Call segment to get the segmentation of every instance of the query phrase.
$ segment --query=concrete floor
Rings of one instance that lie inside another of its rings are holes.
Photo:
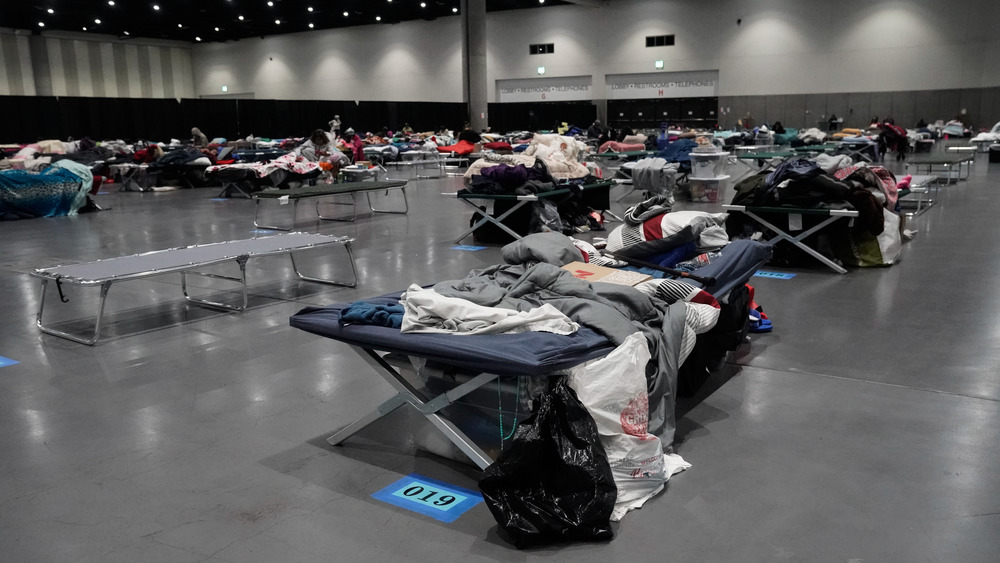
[[[439,194],[459,187],[457,179],[410,182],[410,215],[362,215],[355,224],[323,223],[318,232],[355,236],[361,286],[351,290],[293,281],[287,258],[275,257],[250,262],[251,309],[237,315],[184,304],[176,274],[112,287],[103,342],[91,348],[41,334],[33,326],[40,285],[25,273],[35,267],[253,236],[252,201],[213,201],[216,189],[98,195],[107,211],[75,217],[0,223],[0,294],[5,315],[0,327],[0,355],[20,362],[0,369],[0,560],[75,562],[522,561],[900,561],[1000,561],[1000,337],[1000,225],[996,191],[1000,170],[981,154],[970,180],[941,189],[939,204],[909,224],[920,233],[903,247],[903,262],[889,269],[854,270],[842,277],[824,269],[800,269],[792,280],[754,279],[758,299],[774,322],[774,333],[753,336],[695,399],[681,404],[679,452],[695,467],[671,480],[666,491],[616,526],[614,541],[517,551],[499,538],[494,520],[482,504],[448,525],[374,500],[369,495],[412,472],[475,490],[478,471],[471,466],[412,451],[407,414],[394,415],[340,447],[328,447],[323,438],[388,399],[392,390],[344,345],[289,328],[288,317],[304,306],[342,302],[454,277],[499,260],[498,247],[475,252],[450,249],[469,219],[463,204]],[[48,312],[78,328],[95,306],[97,290],[68,290],[69,304],[52,301]]]

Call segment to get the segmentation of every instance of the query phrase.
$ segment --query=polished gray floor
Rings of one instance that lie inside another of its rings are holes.
[[[361,286],[350,290],[294,281],[287,259],[275,257],[250,262],[250,310],[234,315],[185,304],[177,275],[119,284],[112,287],[103,341],[91,348],[41,334],[33,326],[40,285],[26,274],[32,268],[185,245],[252,237],[253,202],[213,199],[216,189],[98,195],[106,211],[74,217],[0,223],[0,355],[20,362],[0,370],[0,561],[94,562],[513,561],[544,559],[575,561],[900,561],[994,562],[1000,560],[1000,279],[999,165],[990,166],[981,154],[970,179],[941,189],[938,205],[909,223],[919,234],[904,246],[902,262],[892,268],[855,270],[841,277],[825,269],[801,269],[793,280],[754,279],[758,300],[774,322],[774,333],[752,336],[695,400],[682,403],[678,451],[695,467],[671,480],[665,492],[624,519],[611,542],[516,551],[498,537],[494,520],[482,504],[448,525],[374,500],[369,495],[412,471],[474,490],[476,468],[412,450],[413,417],[401,411],[337,449],[325,445],[324,437],[389,398],[392,390],[344,345],[288,328],[288,317],[304,306],[346,301],[450,278],[499,260],[497,247],[475,252],[451,249],[469,219],[462,202],[439,195],[460,185],[457,179],[411,181],[409,215],[363,215],[354,224],[302,221],[303,229],[355,236]],[[97,291],[67,289],[68,303],[51,302],[47,312],[77,330],[95,306]],[[320,272],[337,273],[339,254],[309,263]]]

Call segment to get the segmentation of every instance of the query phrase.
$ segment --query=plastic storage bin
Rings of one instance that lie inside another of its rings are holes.
[[[703,178],[689,177],[689,187],[691,194],[692,201],[697,201],[714,203],[725,197],[725,193],[730,177],[729,175],[724,175],[713,178]]]
[[[699,178],[715,178],[726,174],[727,159],[730,153],[726,152],[702,153],[690,152],[692,170],[691,176]]]

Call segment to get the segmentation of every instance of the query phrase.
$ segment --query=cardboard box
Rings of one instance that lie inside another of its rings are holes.
[[[611,283],[630,286],[634,286],[646,280],[652,279],[651,275],[643,274],[633,271],[610,268],[582,262],[573,262],[562,267],[562,269],[569,271],[577,278],[592,282],[599,281],[605,283]]]

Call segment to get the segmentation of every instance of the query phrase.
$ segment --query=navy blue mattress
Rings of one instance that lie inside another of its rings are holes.
[[[736,239],[720,250],[720,255],[708,264],[692,272],[701,277],[716,277],[716,284],[711,287],[705,287],[701,284],[688,278],[682,278],[682,281],[703,289],[715,296],[720,298],[726,295],[734,288],[747,283],[757,270],[764,265],[772,258],[773,248],[770,244],[744,239]]]
[[[565,369],[589,360],[604,356],[614,349],[614,345],[603,336],[590,329],[582,327],[572,335],[560,335],[543,332],[527,332],[515,334],[483,335],[403,334],[399,329],[366,325],[340,326],[340,311],[349,304],[337,304],[324,307],[307,307],[290,317],[290,326],[349,344],[384,352],[396,352],[449,364],[463,369],[509,376],[548,376],[554,371]],[[396,304],[400,293],[364,300],[373,304]]]

